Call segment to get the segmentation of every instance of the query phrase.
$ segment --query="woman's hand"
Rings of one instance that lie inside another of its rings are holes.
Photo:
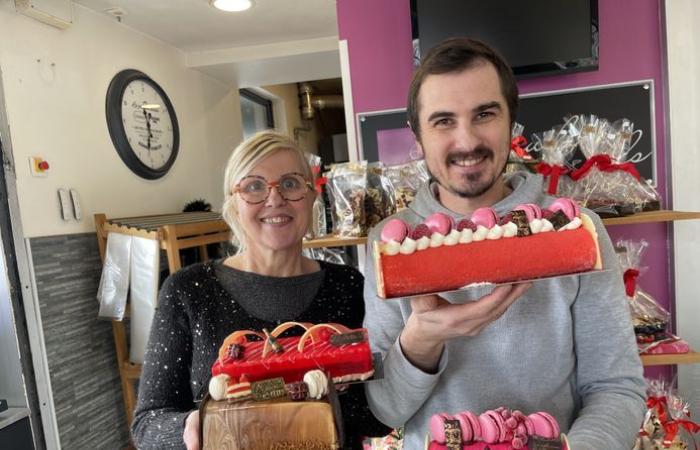
[[[200,435],[200,424],[199,411],[195,410],[188,415],[185,422],[185,428],[183,434],[183,439],[186,446],[187,450],[201,450]]]

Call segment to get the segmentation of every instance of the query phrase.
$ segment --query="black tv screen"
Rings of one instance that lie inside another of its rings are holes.
[[[431,48],[446,38],[461,36],[477,38],[498,49],[509,63],[518,78],[598,69],[598,0],[411,0],[414,44],[418,39],[418,48],[413,49],[424,55]]]

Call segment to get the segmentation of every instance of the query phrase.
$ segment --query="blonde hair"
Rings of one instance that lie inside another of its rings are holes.
[[[266,130],[257,133],[240,143],[233,151],[226,166],[224,180],[224,202],[222,208],[222,216],[231,229],[233,234],[231,241],[239,253],[246,248],[245,233],[238,219],[237,206],[232,190],[235,185],[244,177],[248,175],[263,159],[278,151],[285,150],[293,151],[299,158],[302,168],[302,174],[309,180],[313,180],[313,174],[307,158],[307,152],[301,149],[296,142],[284,134],[270,130]]]

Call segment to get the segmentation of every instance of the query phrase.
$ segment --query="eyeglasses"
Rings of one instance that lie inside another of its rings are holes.
[[[267,200],[273,187],[276,188],[281,197],[288,201],[298,201],[304,198],[309,190],[313,189],[313,185],[300,173],[292,172],[281,176],[277,181],[269,182],[263,177],[255,175],[250,175],[243,178],[234,188],[233,192],[239,194],[243,200],[250,204],[259,204]]]

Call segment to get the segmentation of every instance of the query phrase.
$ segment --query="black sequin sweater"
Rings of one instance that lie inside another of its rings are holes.
[[[311,274],[285,278],[264,276],[227,267],[220,260],[186,267],[167,279],[161,288],[158,307],[154,317],[139,385],[138,398],[132,430],[133,441],[138,449],[185,448],[183,440],[184,422],[188,414],[196,408],[194,401],[203,396],[211,376],[211,367],[226,336],[239,329],[261,330],[274,328],[279,323],[292,320],[316,323],[337,322],[353,328],[361,327],[364,314],[363,291],[363,276],[352,267],[320,262],[321,270]],[[355,384],[340,399],[346,437],[345,448],[361,448],[361,436],[381,436],[389,430],[373,418],[367,406],[362,385]]]

